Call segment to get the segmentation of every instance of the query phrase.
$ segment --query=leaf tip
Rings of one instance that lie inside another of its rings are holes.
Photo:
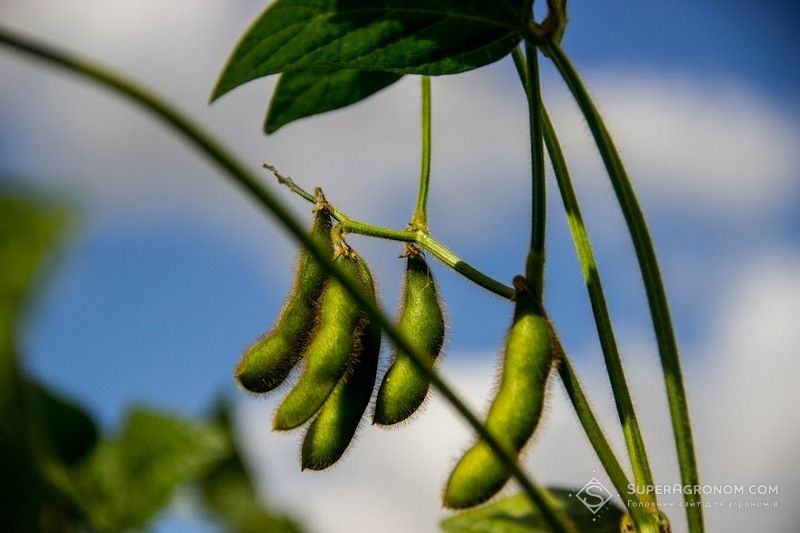
[[[224,81],[224,77],[221,77],[217,82],[211,92],[208,103],[212,104],[218,100],[222,96],[231,89],[225,86]]]
[[[273,119],[271,115],[268,114],[266,118],[263,126],[263,130],[266,135],[270,135],[274,133],[284,125],[284,123]]]

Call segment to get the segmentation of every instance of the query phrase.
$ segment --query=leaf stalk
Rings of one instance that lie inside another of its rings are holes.
[[[421,168],[419,182],[418,196],[416,208],[411,221],[412,228],[427,231],[428,227],[427,214],[427,204],[429,189],[431,162],[431,125],[432,121],[431,102],[431,88],[430,77],[426,76],[422,76],[421,80],[422,108],[422,126],[421,131],[422,145]]]

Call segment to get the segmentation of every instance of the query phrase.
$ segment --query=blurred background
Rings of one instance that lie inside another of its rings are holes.
[[[415,422],[390,432],[365,424],[342,463],[323,473],[299,472],[299,434],[270,433],[270,416],[280,394],[255,399],[236,389],[231,374],[242,350],[269,328],[290,286],[296,246],[278,227],[202,158],[149,117],[104,90],[1,49],[0,54],[0,185],[27,189],[78,209],[77,220],[26,320],[19,343],[26,372],[85,406],[106,432],[118,427],[129,405],[153,405],[190,418],[202,416],[222,393],[235,400],[234,425],[263,498],[295,516],[309,531],[433,531],[442,516],[439,494],[450,468],[473,437],[436,392]],[[778,507],[707,508],[709,531],[798,531],[800,522],[794,507],[800,493],[799,358],[800,270],[800,75],[797,2],[574,2],[563,46],[586,80],[622,152],[650,222],[681,346],[703,484],[779,485],[778,496],[706,496],[712,502],[778,501]],[[419,80],[412,75],[355,107],[299,121],[266,138],[261,129],[275,78],[250,83],[208,106],[210,90],[236,39],[266,4],[250,0],[174,0],[167,2],[125,2],[118,0],[2,0],[0,24],[95,60],[135,79],[192,115],[256,169],[267,161],[306,187],[322,186],[331,202],[354,218],[401,229],[414,207],[419,163]],[[430,219],[433,235],[477,268],[508,283],[523,267],[529,228],[529,150],[524,96],[509,58],[474,72],[433,79],[433,153]],[[542,60],[544,95],[563,143],[593,242],[658,483],[679,482],[656,346],[630,240],[588,130],[553,67]],[[551,173],[546,304],[619,454],[624,451],[584,285]],[[438,264],[434,266],[451,324],[440,371],[478,411],[488,406],[511,306]],[[525,457],[537,482],[579,488],[592,477],[607,481],[558,383],[554,381],[544,424]],[[385,307],[396,308],[403,269],[399,244],[355,236],[349,240],[373,266]],[[154,531],[214,531],[213,527],[178,497],[154,525]],[[309,206],[264,174],[262,179],[309,221]],[[685,531],[679,496],[669,510],[675,531]]]

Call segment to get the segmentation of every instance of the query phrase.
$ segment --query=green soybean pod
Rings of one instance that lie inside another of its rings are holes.
[[[318,411],[346,371],[351,354],[357,341],[356,331],[363,314],[356,303],[341,284],[335,280],[331,280],[325,288],[320,304],[319,322],[307,351],[306,364],[295,386],[287,395],[277,410],[273,420],[273,428],[279,430],[287,430],[295,428],[310,420]],[[370,293],[374,292],[371,276],[365,262],[342,241],[337,246],[335,262],[344,269],[346,275]]]
[[[363,316],[355,333],[356,340],[347,371],[325,402],[318,415],[309,427],[303,442],[301,453],[301,464],[303,469],[320,470],[327,468],[337,462],[342,456],[351,442],[371,398],[376,379],[381,339],[381,328],[366,316]],[[374,288],[369,295],[374,301]]]
[[[488,430],[510,454],[517,455],[534,432],[543,411],[547,380],[555,360],[549,323],[528,288],[523,277],[514,278],[516,307],[513,322],[507,338],[501,378],[498,390],[487,415],[486,426]],[[510,478],[510,473],[484,440],[480,440],[462,456],[450,476],[444,493],[444,505],[455,509],[468,508],[484,502],[496,494]]]
[[[284,381],[292,369],[302,357],[315,323],[317,308],[317,302],[328,280],[327,273],[308,251],[304,250],[299,256],[295,271],[295,279],[292,290],[282,310],[271,331],[252,344],[244,353],[236,370],[236,378],[246,390],[256,393],[263,393],[274,389]],[[318,200],[310,236],[318,245],[332,254],[331,228],[332,222],[329,208],[319,189],[317,195]]]
[[[407,263],[398,329],[421,351],[428,355],[430,364],[438,357],[444,341],[445,327],[445,319],[433,276],[421,252],[409,245],[406,250]],[[374,415],[374,423],[384,425],[395,424],[405,420],[415,412],[424,401],[430,385],[429,381],[415,365],[405,352],[395,352],[392,364],[384,377],[377,396]]]

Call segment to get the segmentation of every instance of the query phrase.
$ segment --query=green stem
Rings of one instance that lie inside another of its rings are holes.
[[[417,204],[416,209],[413,215],[411,225],[416,229],[427,230],[427,203],[429,187],[431,162],[431,89],[430,78],[427,76],[422,76],[421,80],[422,94],[422,149],[421,166]]]
[[[416,232],[416,238],[415,242],[425,249],[429,251],[438,259],[453,269],[460,274],[486,289],[504,298],[509,299],[513,296],[513,289],[484,274],[459,258],[456,254],[434,239],[429,234],[421,232]]]
[[[627,494],[629,482],[594,415],[577,378],[554,330],[553,332],[559,358],[561,362],[559,370],[566,389],[581,423],[603,466],[620,494]],[[391,237],[382,237],[381,232],[394,231],[361,223],[355,223],[335,207],[331,206],[334,217],[341,222],[343,227],[348,230],[356,224],[364,235],[380,237],[395,240],[414,242],[433,253],[446,264],[463,273],[461,268],[472,269],[427,234],[413,231],[397,232],[399,238]],[[311,202],[315,201],[312,195],[300,187],[291,178],[281,175],[274,167],[264,165],[275,174],[279,182],[286,185],[294,192]],[[633,505],[630,509],[632,515],[639,525],[651,522],[651,516],[638,512],[643,508]],[[512,294],[500,295],[510,299]],[[468,278],[473,279],[471,275],[465,274]],[[548,122],[544,122],[545,129]],[[546,114],[542,117],[547,120]],[[484,275],[475,271],[480,276]],[[626,500],[626,505],[631,504]]]
[[[608,475],[641,532],[648,531],[658,532],[657,518],[649,511],[650,507],[644,507],[637,505],[643,502],[636,494],[631,498],[625,496],[630,494],[628,480],[622,468],[616,458],[586,398],[576,374],[559,341],[555,336],[555,347],[560,358],[558,365],[559,375],[581,424],[597,454],[605,471]]]
[[[526,265],[526,276],[536,296],[541,301],[543,296],[544,280],[545,247],[546,227],[546,196],[544,154],[542,135],[541,108],[538,61],[538,52],[535,46],[526,43],[526,70],[527,74],[525,86],[528,99],[532,176],[531,240]]]
[[[0,27],[0,42],[16,50],[57,65],[114,90],[142,107],[168,125],[224,171],[229,179],[247,193],[269,214],[282,224],[304,248],[345,288],[348,293],[370,317],[378,323],[398,349],[406,353],[425,376],[489,446],[509,470],[535,505],[541,510],[546,521],[553,530],[561,532],[576,530],[570,521],[546,499],[543,493],[520,468],[516,460],[436,372],[425,354],[395,328],[390,317],[368,299],[358,286],[310,237],[303,226],[278,199],[261,184],[256,176],[196,124],[152,94],[127,80],[86,62],[69,56],[63,52],[17,36]]]
[[[625,434],[632,463],[642,465],[639,469],[649,474],[649,467],[643,445],[639,454],[636,447],[632,452],[627,434],[641,436],[619,356],[605,305],[599,307],[595,304],[602,300],[595,300],[596,292],[590,288],[590,293],[597,326],[615,398]],[[587,435],[603,465],[620,493],[627,492],[628,484],[620,467],[588,404],[569,360],[556,336],[557,348],[563,363],[559,371],[572,404]],[[564,202],[574,208],[579,224],[574,226],[572,217],[568,216],[580,262],[586,276],[588,266],[594,262],[590,246],[567,170],[566,164],[544,106],[541,106],[544,136]],[[517,48],[511,53],[520,78],[524,86],[528,83],[527,68],[521,49]],[[620,409],[621,404],[630,406],[629,412],[633,414],[629,427]],[[647,515],[647,522],[642,522],[642,515],[635,522],[641,527],[650,527],[651,517]],[[601,320],[598,316],[605,317],[608,328],[601,328]],[[594,271],[601,297],[602,293],[595,266]],[[634,454],[643,458],[643,462],[634,458]],[[637,476],[637,466],[634,466],[634,475]],[[526,85],[526,94],[530,94]],[[582,231],[576,231],[578,225]],[[572,191],[570,195],[564,193]]]
[[[504,298],[509,299],[513,296],[513,289],[488,276],[470,265],[431,236],[425,228],[414,228],[407,230],[398,230],[370,224],[354,220],[331,204],[331,211],[333,215],[342,225],[345,231],[372,237],[404,242],[412,242],[432,253],[435,257],[448,266],[480,286]],[[271,171],[280,183],[287,186],[290,190],[311,203],[316,203],[314,196],[295,183],[293,179],[280,173],[274,166],[265,163],[264,167]]]
[[[605,362],[634,475],[635,481],[640,487],[652,487],[654,483],[643,439],[621,360],[595,258],[562,150],[559,143],[555,130],[544,107],[542,113],[545,140],[561,195],[578,257],[586,284]]]
[[[625,219],[634,245],[645,287],[659,350],[683,485],[699,486],[699,479],[686,394],[678,351],[665,291],[659,269],[653,244],[641,209],[631,183],[617,150],[603,121],[574,67],[558,45],[548,41],[544,47],[572,93],[588,124],[600,152]],[[684,495],[690,532],[698,533],[704,531],[701,495],[692,492]]]

